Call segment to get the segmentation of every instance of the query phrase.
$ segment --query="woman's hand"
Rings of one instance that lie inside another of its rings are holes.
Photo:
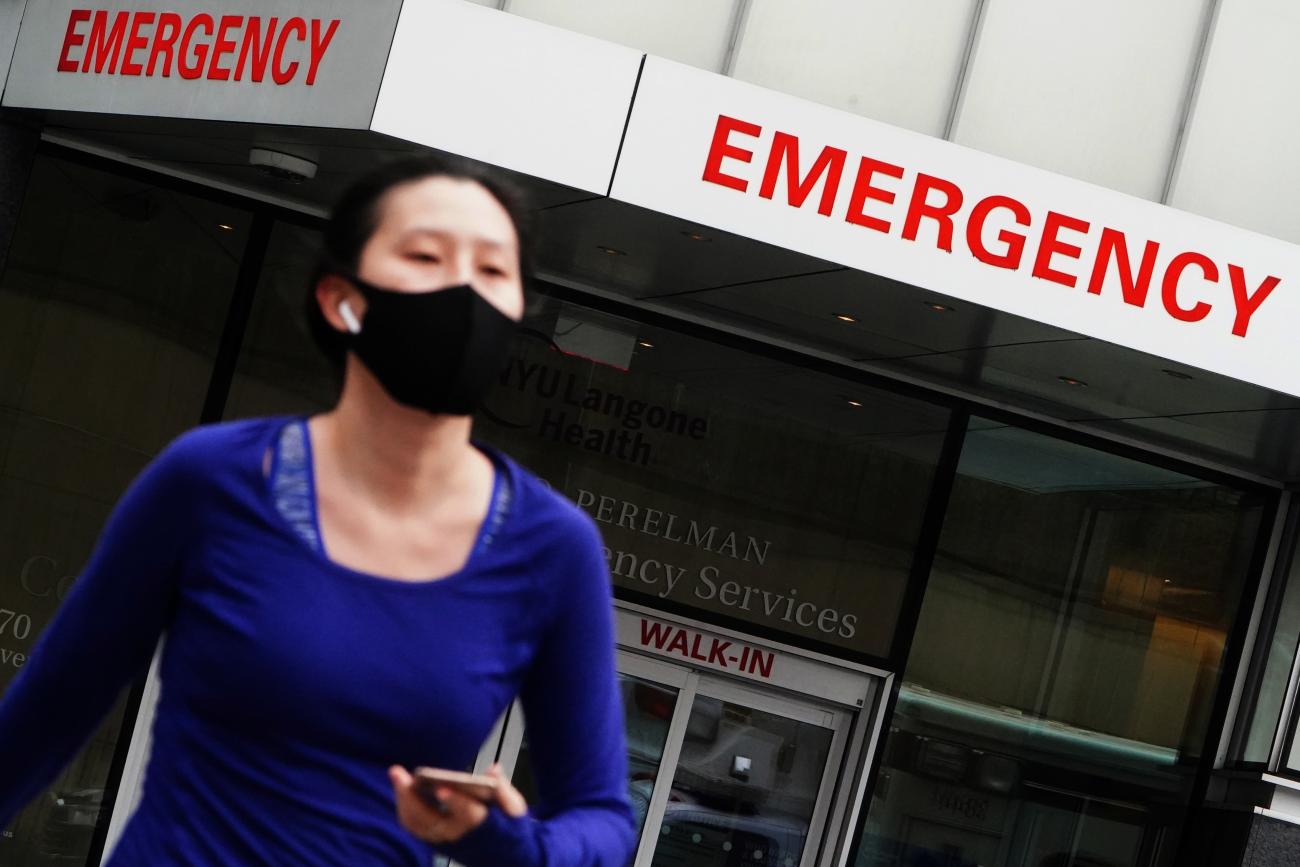
[[[430,805],[416,793],[414,778],[405,768],[395,765],[389,768],[389,775],[394,789],[397,813],[400,823],[412,834],[434,845],[457,841],[482,823],[488,815],[488,805],[445,786],[436,787],[435,794],[442,806],[441,810]],[[494,764],[486,773],[500,781],[497,791],[497,804],[507,816],[522,817],[527,813],[527,805],[522,795],[504,776],[499,765]]]

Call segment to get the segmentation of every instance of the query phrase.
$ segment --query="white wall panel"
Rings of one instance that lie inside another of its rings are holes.
[[[1067,3],[1038,0],[988,0],[953,138],[963,144],[1154,200],[1161,198],[1208,8],[1206,0],[1093,0]]]
[[[25,0],[0,0],[0,93],[3,90],[9,69],[25,2]]]
[[[799,0],[752,0],[732,71],[740,79],[930,135],[943,135],[972,22],[973,0]]]
[[[508,0],[505,11],[588,35],[620,43],[647,52],[711,71],[720,71],[731,31],[735,0]]]
[[[1296,46],[1300,33],[1300,4],[1292,0],[1222,0],[1185,139],[1169,204],[1293,242],[1300,242],[1300,208],[1296,207],[1295,194],[1300,187],[1300,161],[1296,157],[1300,128],[1300,109],[1295,98],[1300,77],[1300,53]]]
[[[608,188],[643,54],[632,49],[457,0],[421,0],[403,4],[370,126],[372,130],[603,195]]]

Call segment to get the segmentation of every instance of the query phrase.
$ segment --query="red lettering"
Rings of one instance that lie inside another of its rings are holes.
[[[340,24],[340,19],[332,19],[328,28],[322,38],[320,33],[321,19],[312,19],[312,31],[309,68],[305,83],[309,86],[314,84],[318,68],[321,60]]]
[[[165,57],[161,71],[163,77],[169,77],[173,58],[174,45],[181,30],[183,21],[179,14],[171,12],[159,13],[148,65],[145,71],[145,76],[153,76],[156,62],[161,54]]]
[[[77,24],[90,20],[92,12],[88,9],[74,9],[70,11],[64,40],[57,67],[58,72],[77,72],[79,67],[77,61],[69,59],[69,52],[71,48],[82,45],[85,41],[85,35],[76,32]]]
[[[686,632],[679,628],[666,648],[668,652],[678,652],[684,656],[689,656],[689,650]]]
[[[81,69],[83,73],[88,71],[93,63],[95,72],[101,74],[107,62],[110,74],[116,71],[120,52],[127,29],[130,13],[125,11],[117,12],[110,30],[108,24],[108,12],[101,10],[95,12]]]
[[[122,60],[121,71],[123,75],[139,76],[143,69],[141,64],[133,60],[134,53],[148,45],[148,38],[139,34],[140,25],[152,23],[156,13],[144,11],[138,11],[134,13]]]
[[[291,61],[287,66],[282,66],[285,46],[291,31],[296,31],[299,35],[299,41],[305,41],[307,37],[307,28],[303,19],[299,17],[294,17],[285,22],[276,43],[272,66],[272,79],[278,85],[284,85],[291,81],[299,67],[299,61]]]
[[[668,631],[663,624],[642,619],[641,624],[641,645],[662,650],[667,640]]]
[[[1058,240],[1058,233],[1062,228],[1083,233],[1087,232],[1090,224],[1085,221],[1055,212],[1050,210],[1047,215],[1033,270],[1033,276],[1048,280],[1069,287],[1074,287],[1078,279],[1073,275],[1055,270],[1051,267],[1051,257],[1058,254],[1077,259],[1082,252],[1081,247]]]
[[[1237,336],[1245,338],[1251,318],[1261,305],[1280,282],[1280,278],[1273,276],[1266,277],[1253,293],[1248,293],[1244,269],[1240,266],[1229,264],[1228,268],[1232,287],[1236,312],[1232,333]]]
[[[895,192],[872,185],[873,176],[878,173],[899,179],[903,176],[903,169],[896,165],[866,157],[861,157],[846,216],[846,222],[862,226],[887,234],[891,227],[889,222],[879,218],[867,215],[863,210],[867,200],[879,201],[885,204],[892,204],[895,200]]]
[[[264,20],[259,16],[196,14],[188,18],[174,12],[71,9],[56,69],[61,72],[86,72],[170,77],[173,59],[181,78],[243,81],[246,68],[252,81],[261,83],[268,74],[279,85],[291,83],[301,69],[306,68],[306,85],[314,85],[324,58],[341,26],[341,19],[293,17],[282,23],[277,16]],[[295,59],[296,50],[288,48],[292,39],[306,46],[307,58]],[[740,154],[753,156],[737,148],[725,148],[725,134],[721,156]],[[81,57],[72,57],[78,46],[84,46]]]
[[[707,661],[711,664],[715,664],[723,668],[727,668],[727,660],[724,652],[731,647],[731,641],[721,641],[715,638],[709,653]]]
[[[205,35],[211,36],[215,26],[212,16],[205,13],[200,13],[193,18],[185,29],[182,38],[177,60],[177,68],[182,78],[189,79],[197,79],[202,75],[209,50],[208,45],[203,42],[191,44],[195,31],[201,28],[205,31]],[[192,56],[195,60],[194,65],[186,65],[187,56]],[[191,55],[191,46],[193,50]]]
[[[996,209],[1005,209],[1010,211],[1018,225],[1028,227],[1031,222],[1031,216],[1026,206],[1014,198],[998,195],[993,195],[980,200],[973,208],[967,226],[967,241],[968,247],[977,260],[993,266],[1014,270],[1019,268],[1027,236],[1005,228],[998,232],[998,240],[1007,246],[1004,254],[996,254],[989,250],[983,241],[983,228],[990,214]]]
[[[750,137],[758,137],[762,131],[760,126],[719,114],[703,174],[703,180],[743,192],[747,191],[748,182],[743,179],[723,173],[721,169],[722,160],[727,158],[736,159],[749,164],[754,152],[729,144],[728,139],[732,132],[737,132]]]
[[[774,655],[769,652],[765,652],[758,649],[754,649],[750,661],[749,671],[752,673],[758,673],[761,677],[770,678],[774,660]]]
[[[1131,261],[1129,257],[1124,233],[1110,228],[1103,228],[1097,255],[1087,291],[1093,294],[1101,295],[1107,268],[1112,258],[1116,258],[1121,289],[1125,303],[1142,308],[1146,302],[1159,248],[1159,243],[1150,240],[1146,241],[1136,280],[1133,276]]]
[[[1204,255],[1196,252],[1184,252],[1174,257],[1167,268],[1163,280],[1162,295],[1165,308],[1172,317],[1181,321],[1192,322],[1203,320],[1211,311],[1211,305],[1203,301],[1199,301],[1189,308],[1184,308],[1179,304],[1178,295],[1179,281],[1184,270],[1191,265],[1198,265],[1208,282],[1218,282],[1218,269],[1214,262]]]
[[[215,40],[212,46],[211,57],[207,73],[207,78],[215,80],[228,80],[232,71],[220,65],[221,59],[224,55],[232,53],[236,47],[237,43],[227,37],[230,29],[239,27],[243,21],[243,16],[233,15],[222,15]]]
[[[778,130],[774,136],[759,195],[769,199],[773,198],[779,173],[784,164],[787,182],[787,200],[792,207],[801,207],[822,176],[827,175],[822,191],[818,212],[828,217],[832,211],[847,154],[844,150],[827,146],[823,149],[806,177],[800,179],[798,165],[798,138]]]
[[[708,657],[700,653],[700,647],[703,637],[698,633],[693,636],[693,641],[690,653],[690,658],[700,661],[708,662]]]
[[[948,252],[952,252],[953,218],[962,205],[963,194],[957,185],[945,179],[921,173],[917,176],[901,236],[908,241],[916,241],[921,218],[929,216],[938,223],[937,247]],[[928,195],[931,190],[938,190],[946,197],[941,205],[928,204]]]
[[[269,18],[264,39],[261,30],[260,17],[248,17],[243,41],[234,76],[235,81],[242,80],[246,58],[252,57],[251,81],[259,82],[263,80],[273,44],[274,37],[278,24],[278,17]]]

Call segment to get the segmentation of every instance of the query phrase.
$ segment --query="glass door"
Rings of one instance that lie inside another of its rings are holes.
[[[645,835],[637,863],[660,867],[731,867],[741,865],[788,867],[814,864],[846,732],[847,713],[702,676],[697,686],[669,786],[649,825],[658,827],[657,835]]]
[[[628,790],[640,829],[639,846],[629,867],[727,867],[738,865],[769,867],[810,867],[815,863],[852,715],[848,711],[731,682],[627,652],[620,652],[618,665],[627,729],[629,769]],[[523,721],[516,705],[505,724],[498,755],[504,770],[531,803],[536,797]],[[485,749],[484,766],[493,760]]]
[[[620,651],[618,659],[619,684],[624,708],[628,754],[628,791],[640,832],[644,828],[657,783],[661,776],[675,721],[679,729],[684,721],[681,695],[694,678],[686,669]],[[533,779],[522,715],[515,705],[506,726],[500,756],[503,770],[530,803],[535,802],[537,790]]]

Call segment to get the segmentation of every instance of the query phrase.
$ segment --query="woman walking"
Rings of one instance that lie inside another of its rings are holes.
[[[324,256],[309,292],[309,316],[321,346],[344,367],[341,394],[333,410],[308,418],[263,418],[201,427],[178,438],[151,463],[119,502],[83,575],[0,704],[0,826],[57,775],[127,683],[146,667],[159,636],[166,633],[161,691],[142,800],[108,863],[115,867],[178,865],[428,865],[435,850],[472,867],[620,865],[629,857],[635,832],[627,797],[622,715],[614,669],[610,583],[597,533],[590,519],[506,456],[471,439],[470,414],[498,372],[523,309],[527,240],[522,211],[497,181],[472,169],[416,157],[380,169],[357,182],[343,197],[324,233]],[[437,810],[418,794],[408,769],[421,765],[466,769],[499,715],[517,696],[522,701],[540,797],[531,814],[504,779],[492,804],[442,788]]]

